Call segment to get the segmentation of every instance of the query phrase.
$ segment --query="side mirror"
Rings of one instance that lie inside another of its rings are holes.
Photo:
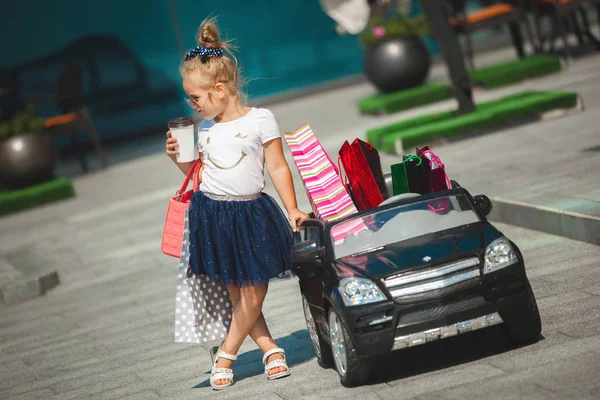
[[[475,205],[482,214],[486,216],[489,215],[492,210],[492,204],[489,198],[485,195],[477,195],[475,196],[474,197],[474,201]]]
[[[309,262],[315,261],[320,258],[320,253],[315,242],[311,241],[304,241],[297,244],[292,247],[292,262],[293,264]]]

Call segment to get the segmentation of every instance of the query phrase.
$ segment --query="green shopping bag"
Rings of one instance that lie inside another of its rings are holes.
[[[393,190],[393,195],[397,195],[409,192],[409,186],[408,179],[406,171],[406,165],[403,163],[399,163],[391,166],[391,170]]]

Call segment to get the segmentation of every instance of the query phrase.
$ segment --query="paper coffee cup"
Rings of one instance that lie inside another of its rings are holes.
[[[177,139],[178,148],[179,154],[176,155],[176,161],[181,163],[186,162],[194,161],[197,154],[194,137],[194,125],[191,117],[180,117],[169,120],[168,126],[171,132],[171,136]]]

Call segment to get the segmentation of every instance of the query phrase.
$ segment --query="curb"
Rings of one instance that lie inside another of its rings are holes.
[[[60,284],[59,273],[55,270],[46,271],[30,276],[25,275],[11,265],[5,260],[0,260],[0,297],[0,308],[17,304],[24,301],[39,297]]]
[[[547,206],[535,205],[520,201],[512,200],[496,197],[491,197],[493,208],[489,216],[491,220],[543,232],[597,245],[600,245],[600,216],[570,211]]]

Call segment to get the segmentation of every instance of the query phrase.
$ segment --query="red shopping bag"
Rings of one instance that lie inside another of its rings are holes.
[[[340,159],[354,197],[357,208],[362,211],[377,207],[388,196],[378,151],[369,143],[356,138],[351,145],[346,140],[339,151],[339,159]]]

